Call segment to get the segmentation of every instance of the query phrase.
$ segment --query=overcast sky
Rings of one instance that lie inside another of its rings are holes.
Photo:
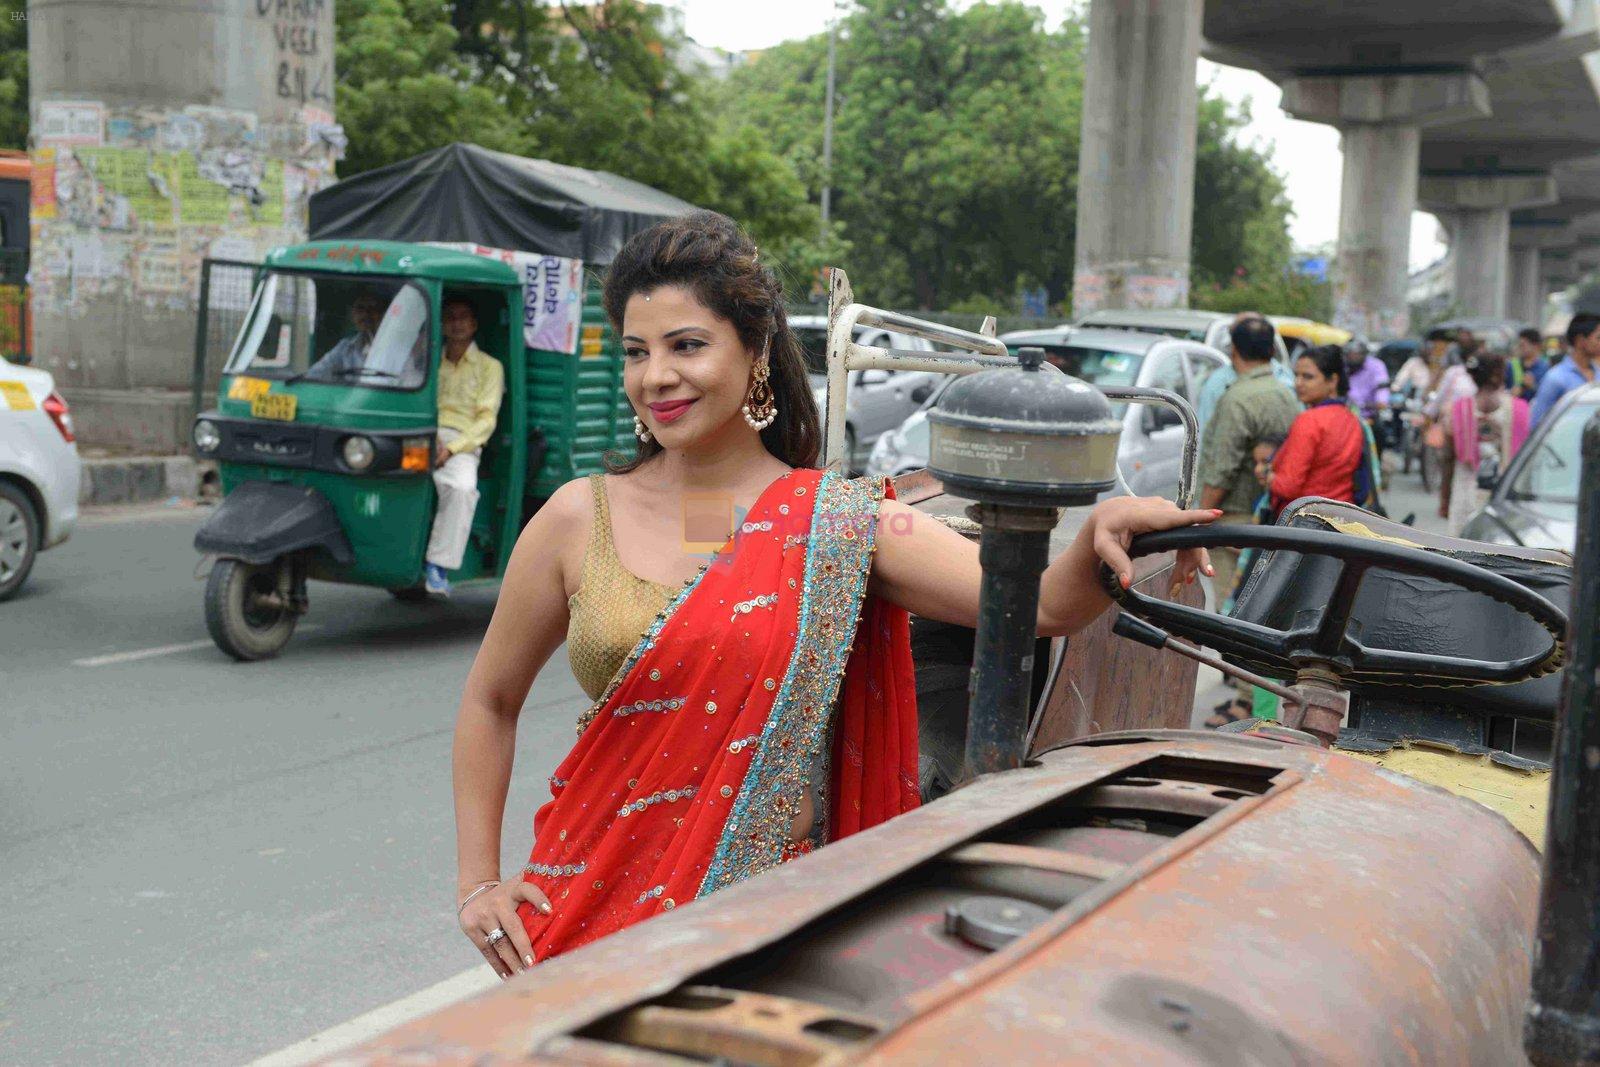
[[[1337,133],[1331,127],[1291,120],[1279,108],[1280,91],[1266,78],[1251,72],[1200,61],[1198,76],[1202,84],[1211,84],[1228,100],[1250,102],[1253,118],[1246,137],[1264,146],[1284,177],[1295,212],[1290,231],[1298,247],[1332,245],[1337,233],[1342,158]],[[702,44],[730,50],[759,49],[824,31],[834,5],[832,0],[788,0],[754,3],[749,0],[665,0],[683,12],[687,34]],[[1425,265],[1444,252],[1434,217],[1419,213],[1414,216],[1411,255],[1413,267]],[[1074,0],[1032,0],[1033,6],[1043,9],[1051,26],[1057,24]]]

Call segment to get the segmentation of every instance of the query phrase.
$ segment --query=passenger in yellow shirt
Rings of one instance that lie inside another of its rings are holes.
[[[438,373],[438,437],[433,476],[439,500],[426,555],[425,584],[429,593],[447,597],[451,588],[445,572],[460,568],[478,498],[477,475],[481,451],[494,432],[503,391],[503,370],[499,362],[483,353],[474,343],[478,323],[470,301],[457,297],[445,299],[442,314],[444,354]]]

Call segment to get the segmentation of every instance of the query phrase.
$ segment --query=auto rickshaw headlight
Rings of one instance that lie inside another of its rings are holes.
[[[351,470],[360,471],[370,468],[376,457],[376,451],[373,443],[369,438],[357,435],[346,438],[342,447],[343,460]]]
[[[211,420],[201,419],[196,422],[192,432],[192,438],[197,450],[206,453],[214,452],[219,448],[222,441],[222,436],[218,427]]]
[[[409,437],[402,440],[402,450],[401,469],[410,472],[426,472],[430,470],[433,451],[430,437]]]

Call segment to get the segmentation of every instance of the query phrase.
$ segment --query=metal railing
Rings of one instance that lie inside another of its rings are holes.
[[[191,387],[195,412],[206,410],[219,387],[222,370],[249,309],[259,263],[206,257],[201,265],[194,356]]]

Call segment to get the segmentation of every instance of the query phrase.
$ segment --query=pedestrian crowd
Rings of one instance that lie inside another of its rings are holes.
[[[1566,394],[1593,380],[1600,361],[1600,315],[1577,314],[1547,356],[1543,336],[1535,329],[1523,329],[1509,346],[1492,346],[1468,329],[1430,331],[1394,375],[1365,341],[1302,348],[1289,364],[1274,358],[1279,347],[1273,324],[1260,314],[1245,311],[1236,318],[1231,329],[1230,365],[1211,374],[1199,392],[1201,507],[1221,509],[1223,524],[1270,524],[1297,499],[1313,497],[1353,503],[1382,514],[1383,450],[1425,452],[1439,471],[1439,514],[1456,534],[1486,501],[1488,489],[1537,424]],[[1250,552],[1213,548],[1217,595],[1224,611],[1249,572]],[[1218,706],[1207,725],[1218,726],[1249,716],[1263,696],[1242,686],[1234,699]]]

